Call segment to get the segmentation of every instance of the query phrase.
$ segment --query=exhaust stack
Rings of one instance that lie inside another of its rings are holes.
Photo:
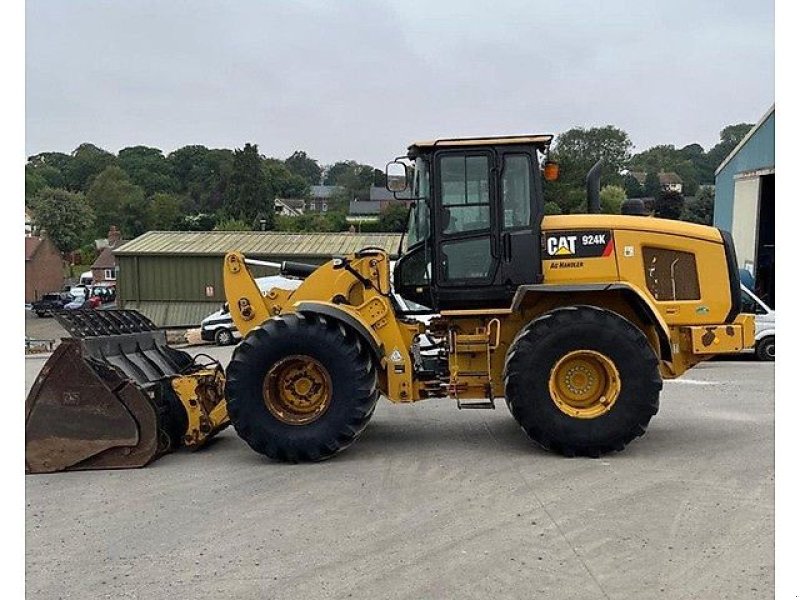
[[[603,159],[599,159],[591,168],[586,175],[587,196],[588,214],[598,214],[601,212],[600,207],[600,199],[599,195],[600,185],[600,176]]]

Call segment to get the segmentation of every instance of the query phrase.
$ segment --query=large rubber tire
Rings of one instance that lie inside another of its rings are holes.
[[[543,448],[568,456],[598,456],[613,451],[620,451],[631,441],[644,433],[651,418],[657,413],[662,382],[659,372],[659,362],[642,331],[623,317],[610,311],[589,306],[574,306],[554,310],[534,320],[519,333],[507,355],[505,370],[505,385],[506,401],[513,416],[528,435]],[[551,397],[549,382],[551,371],[562,357],[577,350],[588,350],[601,353],[611,360],[618,371],[621,387],[616,401],[605,414],[592,418],[576,418],[561,411]]]
[[[767,336],[759,341],[756,346],[756,354],[759,360],[764,361],[775,361],[775,336]]]
[[[269,319],[262,326],[252,330],[236,348],[226,373],[226,393],[228,413],[237,433],[257,452],[274,459],[290,462],[319,461],[330,457],[349,446],[365,428],[378,400],[377,375],[371,352],[359,335],[340,323],[321,316],[290,314]],[[266,406],[262,390],[266,373],[280,360],[293,355],[305,355],[317,360],[327,371],[331,379],[332,396],[327,410],[316,420],[302,425],[288,424],[275,417]]]

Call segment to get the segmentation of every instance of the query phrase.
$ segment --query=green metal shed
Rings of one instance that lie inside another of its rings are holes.
[[[118,265],[117,286],[117,302],[120,307],[139,310],[159,326],[180,328],[197,326],[204,317],[216,310],[225,301],[222,268],[224,255],[231,250],[239,250],[250,258],[277,262],[288,260],[313,264],[323,264],[334,256],[355,252],[368,246],[384,248],[394,259],[399,254],[401,234],[377,233],[370,234],[348,233],[234,232],[174,232],[150,231],[114,250]],[[267,269],[253,270],[256,276],[275,274]]]

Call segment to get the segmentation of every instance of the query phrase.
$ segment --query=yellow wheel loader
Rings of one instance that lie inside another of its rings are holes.
[[[662,379],[676,377],[715,354],[732,353],[754,345],[753,316],[740,314],[739,278],[733,243],[728,233],[710,227],[640,216],[599,214],[598,169],[587,175],[589,215],[543,216],[543,189],[559,168],[547,158],[552,135],[532,135],[500,138],[448,139],[412,144],[406,156],[387,165],[387,188],[398,193],[411,184],[412,203],[403,253],[392,269],[386,251],[370,247],[319,266],[255,262],[232,250],[222,264],[229,311],[244,339],[235,349],[225,374],[193,365],[187,354],[174,369],[137,380],[121,368],[116,394],[125,405],[124,387],[166,389],[162,395],[143,395],[156,409],[168,400],[178,416],[189,411],[203,376],[224,383],[224,399],[206,408],[206,437],[231,420],[239,436],[260,454],[289,462],[325,460],[348,446],[363,432],[381,395],[398,404],[433,398],[447,399],[460,409],[494,409],[497,399],[504,398],[513,417],[537,444],[565,456],[596,456],[621,449],[643,433],[658,409]],[[260,291],[250,270],[269,266],[305,280],[297,289]],[[65,421],[79,420],[71,396],[60,389],[53,400]],[[66,434],[39,444],[39,455],[57,455]],[[40,425],[28,439],[29,469],[32,443],[44,437],[49,425]],[[98,365],[111,360],[83,349]],[[184,418],[176,429],[189,441]],[[420,314],[434,315],[426,325],[418,318]]]

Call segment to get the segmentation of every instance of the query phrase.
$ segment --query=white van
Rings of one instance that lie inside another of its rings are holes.
[[[204,341],[213,342],[221,346],[230,345],[242,338],[234,324],[226,304],[219,310],[204,318],[201,322],[201,337]],[[273,288],[292,290],[297,289],[304,281],[300,279],[294,279],[281,276],[269,276],[255,279],[256,283],[263,294]]]
[[[756,328],[755,341],[755,351],[756,355],[760,360],[767,361],[775,361],[775,311],[754,294],[750,289],[742,284],[741,289],[742,308],[740,312],[744,313],[755,314],[755,324]]]
[[[94,282],[92,271],[86,271],[81,274],[79,280],[78,285],[83,286],[91,286]]]

